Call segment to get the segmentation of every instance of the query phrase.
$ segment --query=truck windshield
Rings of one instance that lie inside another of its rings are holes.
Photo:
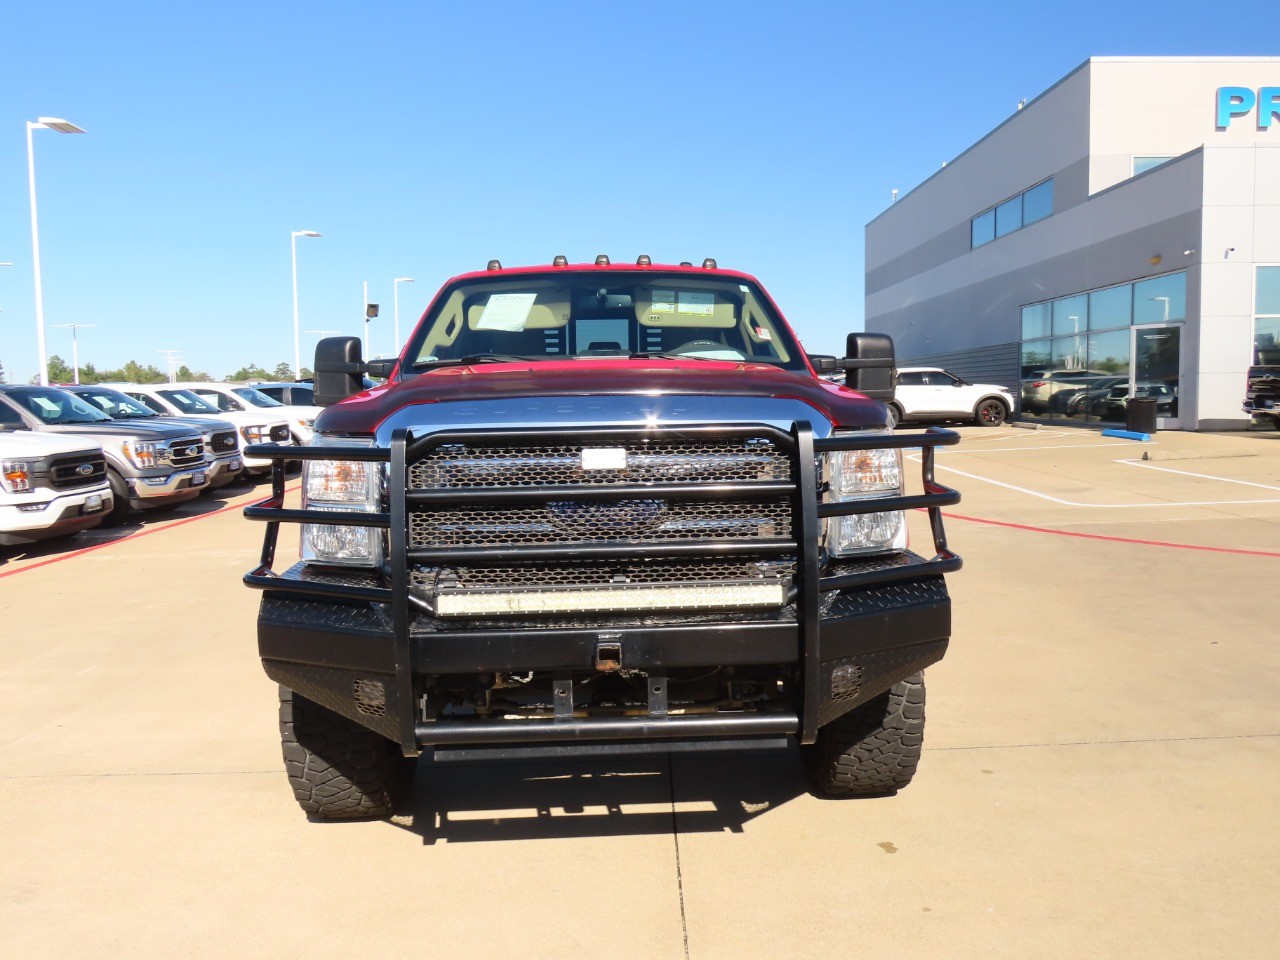
[[[76,396],[104,412],[114,420],[156,418],[158,414],[142,405],[125,394],[115,390],[104,388],[93,388],[73,391]]]
[[[218,409],[191,391],[180,389],[157,390],[158,394],[178,409],[184,413],[197,414],[218,414]]]
[[[23,387],[11,390],[9,395],[19,402],[31,413],[47,424],[68,424],[110,421],[112,418],[74,395],[59,389],[40,387]]]
[[[468,279],[446,287],[422,322],[406,352],[406,370],[422,371],[439,364],[513,360],[661,357],[763,363],[801,372],[808,367],[791,333],[759,288],[738,278],[654,273],[567,272],[563,273]]]
[[[281,402],[252,387],[237,387],[232,389],[233,393],[253,406],[262,407],[277,407],[284,406]]]

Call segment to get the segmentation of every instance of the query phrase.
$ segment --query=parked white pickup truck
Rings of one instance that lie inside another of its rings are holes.
[[[0,545],[22,544],[59,536],[67,536],[98,525],[112,512],[113,500],[108,482],[105,459],[101,447],[80,437],[47,435],[33,432],[23,424],[4,422],[4,411],[0,409]]]

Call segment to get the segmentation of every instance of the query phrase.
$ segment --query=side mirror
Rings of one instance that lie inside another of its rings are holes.
[[[835,356],[827,355],[815,355],[809,354],[808,358],[814,370],[820,375],[837,372],[842,368],[840,362]]]
[[[846,373],[846,385],[869,397],[887,403],[895,398],[896,370],[892,339],[888,335],[869,333],[852,333],[847,336],[846,351],[847,355],[843,363]]]
[[[367,361],[364,365],[365,371],[372,377],[385,380],[390,377],[398,362],[398,358],[390,358],[378,359]]]
[[[316,405],[325,406],[338,402],[364,389],[361,341],[356,337],[345,336],[325,338],[317,344],[314,371],[314,397]]]

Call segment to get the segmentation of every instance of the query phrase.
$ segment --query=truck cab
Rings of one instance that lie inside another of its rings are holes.
[[[807,356],[776,305],[754,277],[715,265],[612,264],[602,256],[595,263],[488,269],[451,279],[437,294],[397,360],[364,363],[355,338],[330,338],[316,349],[316,435],[306,448],[254,446],[247,453],[275,460],[272,495],[245,513],[268,524],[261,563],[244,579],[262,593],[257,638],[266,673],[280,684],[284,758],[300,806],[319,818],[387,815],[408,789],[416,758],[533,757],[573,752],[801,746],[814,791],[830,797],[890,793],[911,781],[923,737],[923,668],[942,657],[950,637],[950,606],[943,575],[961,566],[944,539],[940,508],[959,499],[933,477],[933,449],[959,438],[942,428],[909,435],[888,429],[894,362],[888,337],[851,334],[846,359]],[[284,523],[301,523],[301,562],[276,572],[275,539]],[[924,556],[909,549],[906,510],[928,510],[932,543]],[[285,460],[303,460],[302,511],[285,508]],[[920,448],[918,493],[908,492],[906,448]],[[845,385],[818,376],[838,367],[848,371]],[[387,381],[366,390],[366,373]]]

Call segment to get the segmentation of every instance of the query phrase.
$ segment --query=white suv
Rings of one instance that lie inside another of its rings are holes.
[[[1014,408],[1014,401],[1009,388],[994,384],[972,384],[940,368],[926,367],[899,367],[895,398],[889,405],[891,426],[902,420],[924,421],[959,420],[972,421],[981,426],[995,427],[1002,424]]]

